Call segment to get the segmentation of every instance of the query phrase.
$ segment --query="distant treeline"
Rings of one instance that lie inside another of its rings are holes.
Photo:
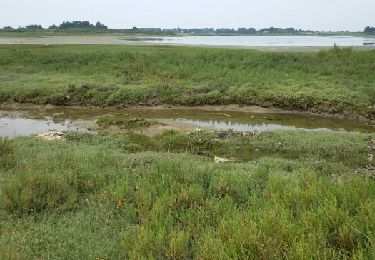
[[[364,31],[364,33],[369,34],[374,34],[375,36],[375,27],[371,27],[367,26]]]
[[[20,27],[16,29],[9,26],[4,27],[3,30],[12,31],[17,30],[15,31],[30,30],[42,30],[47,29],[51,30],[66,29],[91,29],[96,30],[94,29],[104,30],[108,29],[108,27],[100,22],[98,21],[95,25],[90,23],[89,21],[64,21],[63,23],[58,26],[54,24],[48,27],[49,28],[44,28],[40,25],[29,25],[24,27]]]
[[[254,28],[241,28],[235,29],[221,28],[217,29],[211,28],[207,28],[185,29],[180,28],[172,29],[165,29],[162,31],[166,31],[171,33],[182,34],[205,34],[228,35],[239,35],[237,34],[245,35],[268,34],[287,34],[310,33],[315,33],[312,31],[304,31],[299,29],[299,30],[292,28],[285,28],[287,29],[270,27],[271,28],[268,28],[257,30]]]
[[[211,28],[175,28],[171,29],[153,28],[140,28],[134,27],[130,29],[122,29],[110,30],[113,31],[117,31],[146,33],[163,34],[185,34],[208,35],[254,35],[277,34],[318,34],[323,32],[308,30],[304,30],[292,28],[277,28],[273,27],[260,29],[258,30],[254,28],[240,28],[236,29],[230,28],[217,28],[219,29]],[[9,26],[4,27],[1,31],[10,31],[8,32],[16,31],[43,30],[67,30],[71,29],[82,30],[109,30],[107,26],[98,21],[96,24],[92,24],[88,21],[65,21],[58,26],[54,24],[45,29],[40,25],[29,25],[24,27],[20,27],[16,29]],[[375,28],[367,26],[363,32],[366,34],[375,34]],[[350,33],[348,32],[339,32],[342,33]]]
[[[324,32],[309,30],[304,30],[292,28],[293,27],[287,28],[277,28],[273,27],[260,29],[258,30],[254,28],[240,28],[236,29],[222,28],[214,29],[216,28],[200,28],[190,29],[176,28],[172,29],[150,28],[139,28],[133,27],[133,30],[137,30],[141,32],[156,33],[164,32],[175,34],[186,34],[209,35],[255,35],[278,34],[305,34],[303,35],[309,34],[332,33],[350,33],[349,31],[341,32]],[[371,27],[366,27],[363,32],[367,34],[375,34],[375,28]]]
[[[271,27],[258,30],[254,28],[240,28],[236,29],[230,28],[180,28],[167,29],[155,28],[141,28],[133,27],[132,31],[137,31],[143,33],[165,33],[172,34],[209,35],[253,35],[276,34],[317,34],[320,32],[291,28],[279,28]]]
[[[89,21],[75,21],[71,22],[67,21],[65,23],[65,21],[59,26],[53,25],[48,28],[51,29],[91,29],[89,28],[96,29],[108,29],[108,27],[98,21],[95,25],[90,23]]]

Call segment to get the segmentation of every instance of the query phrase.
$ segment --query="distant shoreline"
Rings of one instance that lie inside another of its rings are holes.
[[[149,46],[153,45],[160,46],[183,46],[190,47],[213,48],[244,49],[253,49],[263,51],[317,51],[332,48],[333,45],[299,45],[294,46],[292,45],[249,45],[238,43],[240,44],[226,44],[223,42],[205,44],[199,43],[174,42],[162,41],[166,37],[170,38],[170,36],[143,36],[139,35],[129,36],[106,36],[102,35],[90,36],[41,36],[37,37],[33,36],[25,37],[4,37],[0,35],[0,45],[126,45]],[[344,47],[350,47],[356,50],[375,50],[375,45],[357,45],[349,46],[341,45]],[[375,43],[375,37],[373,37],[374,41]]]
[[[149,37],[187,37],[200,36],[229,36],[227,37],[236,36],[246,36],[253,37],[266,36],[264,37],[273,36],[316,36],[325,37],[323,36],[332,37],[359,37],[370,38],[375,37],[375,35],[366,34],[361,32],[335,33],[306,33],[290,34],[284,33],[282,34],[278,33],[256,34],[212,34],[196,33],[192,34],[186,33],[177,34],[169,33],[144,33],[138,32],[134,33],[132,32],[110,31],[94,32],[86,31],[88,32],[63,31],[59,32],[47,31],[36,31],[14,32],[2,31],[0,28],[0,37],[35,37],[58,36],[123,36],[134,37],[138,36]]]

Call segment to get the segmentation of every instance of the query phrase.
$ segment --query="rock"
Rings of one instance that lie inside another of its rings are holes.
[[[64,133],[59,131],[53,130],[49,130],[48,132],[39,134],[38,137],[43,139],[46,140],[51,141],[62,140],[64,139],[63,134],[64,136]]]
[[[369,162],[373,162],[375,154],[375,140],[370,140],[368,144],[368,160]]]
[[[230,160],[225,158],[221,158],[216,156],[214,158],[214,162],[218,164],[229,162],[232,160]]]

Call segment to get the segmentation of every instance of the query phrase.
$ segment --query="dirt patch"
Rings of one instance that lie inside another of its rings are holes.
[[[266,108],[258,106],[242,106],[234,104],[230,105],[213,105],[195,106],[191,106],[169,105],[161,105],[149,107],[145,106],[132,106],[137,109],[143,108],[142,109],[165,110],[165,109],[188,110],[214,111],[220,112],[231,111],[239,112],[258,113],[292,113],[292,111],[288,111],[275,108]]]
[[[52,130],[48,131],[49,132],[39,134],[38,137],[45,140],[50,141],[64,140],[64,133],[59,131]]]
[[[69,106],[41,105],[28,104],[10,103],[0,103],[0,109],[5,110],[21,111],[18,113],[23,113],[22,110],[32,111],[35,113],[57,111],[64,110],[71,114],[75,113],[81,117],[84,114],[89,111],[93,114],[93,111],[97,111],[99,115],[107,113],[126,111],[145,111],[145,113],[151,112],[151,113],[167,111],[188,111],[195,112],[193,111],[218,112],[225,116],[226,112],[231,112],[259,114],[282,114],[286,115],[290,114],[302,117],[319,117],[329,119],[347,119],[367,122],[370,124],[375,124],[375,120],[368,119],[359,115],[349,115],[337,113],[328,113],[316,111],[315,112],[309,111],[289,110],[273,107],[250,106],[234,104],[228,105],[211,105],[193,106],[171,105],[166,104],[160,105],[143,105],[121,106],[83,106],[73,105]]]

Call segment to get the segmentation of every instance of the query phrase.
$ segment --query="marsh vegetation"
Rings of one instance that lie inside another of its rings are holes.
[[[375,52],[336,48],[315,53],[272,53],[249,50],[213,49],[180,47],[130,46],[0,46],[0,102],[8,102],[65,105],[86,105],[109,106],[171,104],[189,105],[226,104],[256,105],[295,110],[341,114],[350,117],[375,118],[374,100],[375,96]]]
[[[361,132],[292,130],[259,132],[209,131],[201,130],[186,132],[166,131],[152,135],[144,135],[137,130],[156,125],[157,111],[151,117],[141,116],[152,112],[134,112],[123,118],[121,111],[101,114],[94,110],[99,128],[94,132],[67,132],[58,140],[49,141],[35,136],[0,139],[0,259],[312,259],[375,259],[375,136],[370,125],[360,126]],[[193,105],[224,104],[257,105],[293,110],[328,113],[367,119],[369,125],[375,118],[375,52],[336,48],[316,53],[271,53],[248,50],[212,49],[178,47],[100,46],[0,46],[0,103],[21,103],[90,106],[119,106],[169,104]],[[52,109],[52,118],[59,119],[64,113]],[[312,120],[308,120],[307,128],[316,128]],[[216,158],[224,158],[228,163],[218,164]],[[220,112],[220,116],[227,117],[232,115]],[[114,127],[125,131],[109,131]],[[214,117],[207,113],[205,119]]]
[[[375,251],[374,242],[375,187],[373,165],[368,160],[367,142],[375,135],[293,132],[281,131],[248,135],[224,132],[216,133],[202,131],[184,134],[171,131],[151,138],[134,133],[120,134],[99,134],[75,133],[65,134],[66,141],[49,142],[33,137],[2,140],[0,144],[1,209],[0,214],[0,257],[5,258],[35,257],[40,258],[160,258],[178,259],[195,258],[207,259],[246,258],[286,259],[317,258],[343,258],[372,259]],[[214,164],[212,155],[237,159],[232,164]]]

